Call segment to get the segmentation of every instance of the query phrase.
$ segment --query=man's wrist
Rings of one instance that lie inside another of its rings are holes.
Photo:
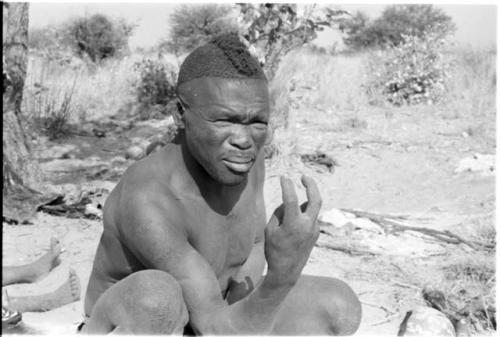
[[[265,275],[261,285],[261,287],[267,290],[274,292],[282,292],[280,291],[288,292],[296,283],[298,279],[293,277],[287,276],[268,270],[267,274]]]

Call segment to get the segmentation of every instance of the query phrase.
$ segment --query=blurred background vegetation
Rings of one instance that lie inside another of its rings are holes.
[[[323,109],[332,108],[341,109],[354,106],[396,106],[450,104],[461,109],[455,114],[474,112],[494,108],[494,95],[496,80],[495,59],[497,50],[475,50],[456,47],[453,42],[454,22],[443,11],[431,5],[388,5],[378,18],[372,19],[362,12],[349,13],[337,8],[307,6],[300,8],[293,4],[249,4],[231,5],[204,4],[200,5],[179,5],[171,15],[169,36],[148,50],[130,50],[128,40],[137,26],[122,19],[112,18],[102,14],[73,18],[59,25],[29,29],[29,67],[24,99],[26,113],[34,117],[42,131],[51,133],[53,138],[64,134],[65,123],[80,121],[131,109],[142,118],[147,118],[148,111],[169,113],[168,103],[174,98],[173,92],[178,68],[183,59],[190,51],[219,34],[227,32],[237,32],[264,66],[269,79],[274,109],[274,127],[287,126],[289,108],[295,103],[289,98],[294,84],[313,81],[318,84],[307,96],[311,106]],[[341,31],[345,49],[318,47],[313,43],[318,33],[327,27]]]

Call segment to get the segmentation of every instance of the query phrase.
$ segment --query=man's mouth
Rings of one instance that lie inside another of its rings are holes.
[[[251,169],[253,162],[254,161],[250,158],[246,157],[233,157],[225,159],[222,160],[225,165],[231,170],[240,173],[246,173]]]

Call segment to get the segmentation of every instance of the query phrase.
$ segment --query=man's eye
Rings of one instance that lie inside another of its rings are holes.
[[[267,129],[268,125],[268,123],[264,122],[253,122],[252,125],[254,127],[260,130],[260,129],[264,130]]]
[[[219,126],[227,126],[232,124],[231,121],[227,120],[216,120],[214,123]]]

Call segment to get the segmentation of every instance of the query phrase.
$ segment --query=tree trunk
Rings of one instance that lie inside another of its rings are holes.
[[[4,196],[22,189],[34,193],[41,181],[41,173],[38,163],[33,159],[29,142],[24,131],[21,115],[21,105],[27,65],[28,49],[28,3],[7,3],[3,2],[3,26],[4,30],[3,39],[3,77],[4,81],[3,92],[3,192]]]

